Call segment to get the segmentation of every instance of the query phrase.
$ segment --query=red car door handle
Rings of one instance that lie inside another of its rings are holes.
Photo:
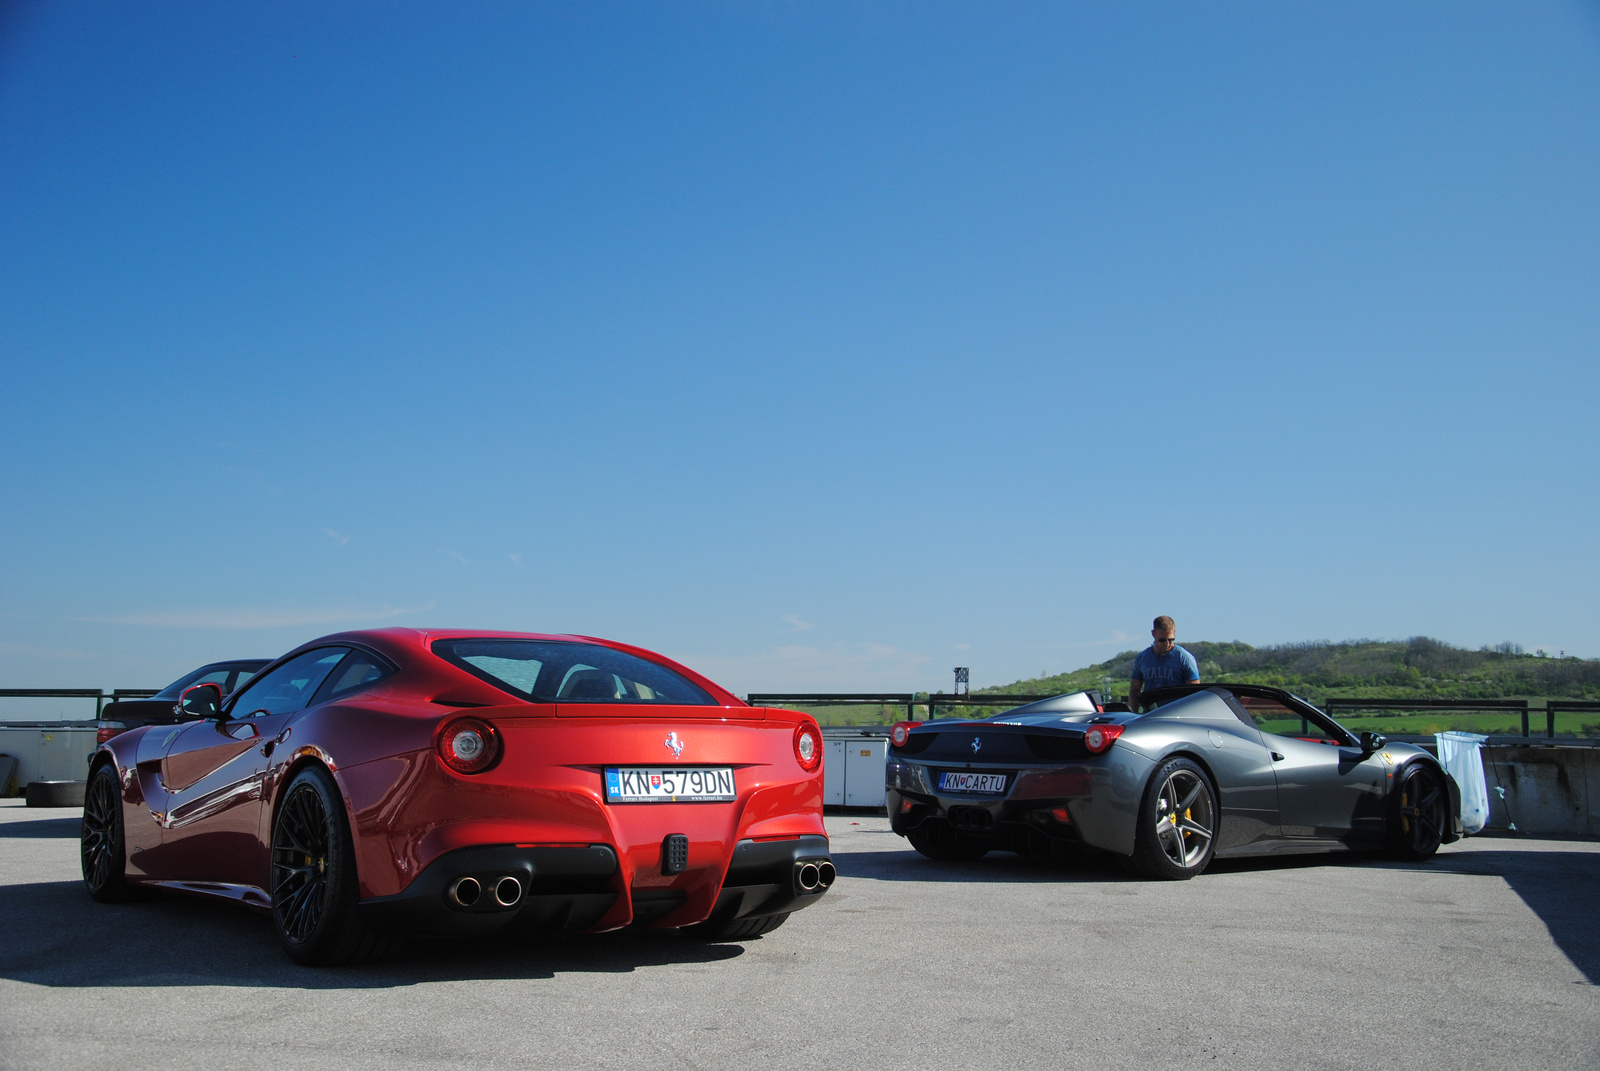
[[[276,745],[287,739],[290,734],[290,730],[287,726],[274,738],[266,743],[261,749],[261,754],[265,757],[270,757],[274,750]]]

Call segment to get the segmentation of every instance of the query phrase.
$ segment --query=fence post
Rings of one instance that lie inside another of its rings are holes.
[[[1545,709],[1546,716],[1547,738],[1554,739],[1556,735],[1556,712],[1547,699]]]
[[[1529,711],[1527,699],[1521,702],[1521,727],[1522,731],[1521,735],[1525,738],[1530,738],[1530,732]]]

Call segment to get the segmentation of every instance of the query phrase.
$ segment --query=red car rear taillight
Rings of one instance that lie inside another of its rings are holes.
[[[807,772],[815,771],[820,765],[822,760],[822,742],[819,731],[813,725],[805,724],[796,729],[793,743],[795,756],[800,767]]]
[[[484,720],[472,717],[463,717],[446,722],[436,736],[435,749],[441,761],[449,768],[457,772],[467,774],[482,772],[494,764],[500,754],[500,737],[494,726]]]
[[[1119,737],[1123,734],[1125,727],[1121,725],[1109,724],[1092,726],[1085,734],[1083,740],[1088,751],[1092,754],[1098,754],[1105,751]]]

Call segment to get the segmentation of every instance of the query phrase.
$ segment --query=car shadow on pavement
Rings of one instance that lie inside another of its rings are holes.
[[[1445,850],[1425,862],[1396,861],[1376,853],[1333,853],[1221,861],[1213,863],[1208,873],[1244,873],[1327,866],[1416,871],[1422,873],[1499,877],[1506,883],[1545,926],[1555,944],[1591,984],[1600,985],[1600,930],[1594,926],[1595,889],[1600,889],[1600,853],[1530,849],[1517,850],[1485,849],[1473,846],[1464,850]]]
[[[1595,924],[1597,892],[1600,888],[1600,853],[1590,852],[1523,850],[1476,850],[1442,853],[1427,863],[1391,863],[1387,865],[1419,870],[1439,870],[1455,874],[1501,877],[1543,922],[1554,942],[1592,985],[1600,985],[1600,930]]]
[[[1088,852],[1079,858],[1059,860],[1042,859],[997,850],[975,861],[938,861],[924,857],[912,850],[893,850],[840,852],[831,856],[841,878],[869,878],[879,880],[915,882],[1058,883],[1088,882],[1099,883],[1138,880],[1127,872],[1113,857]]]
[[[742,956],[746,942],[712,943],[686,938],[669,931],[644,931],[509,941],[489,939],[471,942],[410,941],[379,963],[361,967],[311,968],[294,965],[278,946],[267,917],[234,905],[176,893],[156,893],[126,904],[99,904],[90,899],[79,881],[0,885],[0,917],[6,920],[7,937],[0,949],[0,977],[37,985],[86,988],[124,986],[269,986],[306,989],[378,989],[442,981],[552,978],[571,973],[628,973],[642,968],[723,961]]]
[[[78,839],[81,834],[81,815],[75,812],[68,817],[0,823],[0,839]]]
[[[1543,923],[1557,946],[1591,984],[1600,985],[1600,928],[1594,925],[1595,891],[1600,888],[1600,852],[1480,849],[1474,845],[1470,850],[1444,851],[1424,862],[1399,862],[1375,853],[1331,853],[1221,860],[1212,863],[1200,881],[1211,875],[1243,875],[1330,866],[1372,869],[1401,869],[1424,873],[1501,877]],[[832,856],[841,877],[914,882],[979,882],[1098,883],[1147,880],[1127,872],[1115,858],[1090,854],[1070,862],[1041,861],[996,851],[976,861],[940,863],[903,848],[899,850],[839,852]]]

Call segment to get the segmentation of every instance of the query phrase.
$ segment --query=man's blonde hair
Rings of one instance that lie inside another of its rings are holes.
[[[1176,632],[1175,623],[1172,617],[1164,615],[1155,617],[1152,627],[1154,631],[1170,630]]]

